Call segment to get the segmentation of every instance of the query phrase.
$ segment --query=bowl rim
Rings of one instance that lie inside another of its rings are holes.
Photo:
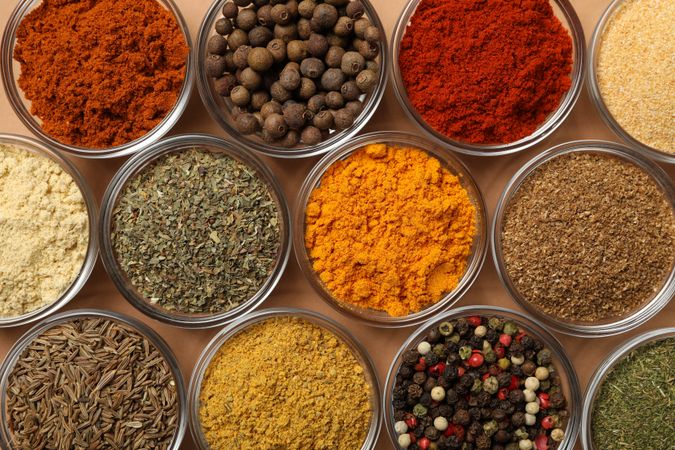
[[[380,383],[375,366],[370,355],[361,342],[344,326],[333,319],[316,312],[305,309],[282,307],[261,310],[241,317],[223,329],[210,340],[201,353],[194,367],[189,386],[189,420],[191,434],[198,448],[205,450],[209,447],[203,432],[199,418],[199,397],[205,372],[216,354],[226,342],[251,326],[274,318],[287,317],[303,319],[328,331],[340,339],[347,345],[366,373],[366,380],[370,386],[371,392],[372,420],[368,434],[360,450],[373,450],[377,442],[382,424]]]
[[[187,414],[187,400],[185,384],[178,362],[170,347],[159,334],[147,325],[135,318],[113,311],[86,308],[67,311],[56,314],[35,325],[20,337],[11,348],[0,367],[0,417],[2,417],[0,428],[0,447],[4,450],[13,450],[9,443],[11,434],[8,429],[8,423],[5,419],[6,411],[6,388],[8,380],[17,361],[26,347],[37,337],[44,332],[58,325],[80,319],[103,319],[109,321],[114,321],[130,328],[150,341],[162,355],[172,373],[176,388],[178,405],[177,412],[178,419],[174,436],[169,450],[178,450],[186,432],[188,419]]]
[[[585,393],[583,405],[583,412],[581,424],[581,442],[583,450],[595,450],[592,438],[592,424],[593,410],[596,397],[604,383],[606,377],[611,371],[615,365],[623,361],[624,357],[633,351],[658,341],[675,338],[675,327],[668,327],[647,331],[623,342],[607,355],[598,366],[591,377]]]
[[[379,78],[376,88],[366,96],[362,111],[357,117],[353,125],[348,129],[332,133],[329,138],[316,145],[299,147],[292,149],[272,145],[259,140],[255,140],[241,134],[224,115],[221,107],[214,98],[211,87],[211,79],[207,77],[203,68],[203,63],[207,52],[206,48],[208,39],[212,34],[213,25],[219,17],[221,8],[225,0],[214,0],[205,15],[200,26],[197,42],[195,69],[199,94],[206,109],[214,121],[230,136],[241,144],[260,154],[276,158],[287,159],[306,158],[321,155],[340,147],[356,136],[368,123],[375,113],[385,93],[389,73],[388,66],[390,58],[387,49],[387,39],[384,27],[375,8],[371,4],[370,0],[361,0],[366,10],[366,16],[373,24],[379,28],[382,38],[380,45],[380,63]]]
[[[72,145],[61,142],[52,137],[43,130],[37,118],[31,114],[23,99],[23,94],[15,78],[13,62],[14,49],[17,40],[16,35],[19,27],[26,15],[43,0],[20,0],[12,12],[8,21],[2,37],[2,56],[0,60],[0,70],[6,95],[13,110],[24,125],[38,138],[57,150],[83,158],[96,159],[102,159],[126,156],[136,153],[160,139],[174,127],[187,107],[191,94],[194,77],[193,65],[195,56],[188,26],[178,7],[173,0],[154,0],[173,14],[184,38],[188,51],[185,67],[185,75],[183,84],[173,107],[155,127],[139,138],[121,145],[99,149]]]
[[[482,191],[468,168],[457,156],[446,148],[424,138],[409,133],[394,131],[380,131],[362,135],[352,140],[347,144],[325,155],[310,171],[300,189],[297,196],[294,217],[293,232],[294,252],[302,273],[313,288],[328,305],[345,316],[368,325],[381,328],[396,328],[416,325],[451,307],[465,295],[477,278],[484,264],[488,250],[488,214]],[[382,314],[375,316],[375,312],[351,306],[335,299],[319,280],[311,265],[311,261],[304,243],[305,231],[305,215],[307,203],[311,194],[320,183],[326,171],[335,163],[348,157],[365,146],[373,143],[391,143],[409,146],[422,150],[439,161],[451,173],[460,179],[476,210],[476,233],[466,270],[457,287],[445,295],[436,303],[419,312],[401,317],[395,317]]]
[[[638,327],[654,316],[666,306],[675,293],[675,264],[658,292],[648,301],[625,317],[605,321],[599,324],[582,324],[569,322],[544,313],[529,302],[517,291],[507,272],[503,256],[501,234],[504,217],[509,203],[526,179],[539,167],[557,157],[573,153],[586,153],[606,155],[637,166],[654,181],[675,213],[675,187],[666,172],[656,163],[639,152],[622,144],[598,140],[578,140],[560,144],[551,148],[532,158],[519,169],[507,183],[500,196],[494,216],[490,235],[492,256],[500,281],[514,301],[526,311],[555,331],[577,337],[594,338],[606,337],[623,333]]]
[[[98,244],[98,209],[96,199],[88,183],[74,164],[59,153],[40,141],[32,138],[14,134],[0,134],[0,144],[12,145],[20,149],[50,160],[58,165],[64,172],[70,176],[78,188],[86,208],[88,221],[88,240],[87,249],[78,273],[67,288],[51,303],[36,310],[17,316],[0,318],[0,328],[13,327],[28,324],[43,319],[68,304],[81,290],[85,285],[93,270],[97,259],[99,249]]]
[[[394,94],[408,118],[422,130],[426,136],[439,144],[447,147],[456,152],[473,156],[500,156],[520,152],[533,147],[540,143],[558,129],[565,121],[571,112],[579,97],[582,89],[585,74],[586,54],[585,38],[582,24],[573,6],[569,0],[550,0],[562,13],[565,19],[561,21],[569,32],[573,48],[573,62],[570,77],[572,83],[570,88],[561,99],[559,105],[533,133],[517,141],[503,144],[474,144],[452,139],[437,131],[425,121],[412,105],[408,97],[398,62],[401,42],[412,17],[418,6],[423,0],[409,0],[396,22],[390,42],[389,52],[391,61],[390,68]]]
[[[558,361],[556,369],[564,373],[568,384],[567,408],[570,412],[569,422],[565,430],[565,437],[557,449],[562,450],[573,450],[579,431],[582,413],[581,407],[582,400],[580,383],[574,367],[563,346],[547,327],[535,318],[518,311],[498,306],[482,305],[470,305],[449,310],[437,315],[412,332],[396,353],[388,370],[383,395],[383,414],[385,418],[384,426],[391,441],[395,448],[399,448],[397,444],[397,435],[394,429],[393,410],[391,402],[391,394],[395,385],[396,372],[399,366],[403,353],[432,328],[444,321],[451,320],[473,315],[488,316],[496,316],[515,321],[542,340],[546,347],[553,351]]]
[[[616,135],[628,145],[644,154],[644,155],[664,163],[675,164],[675,153],[670,153],[650,146],[638,140],[625,130],[611,112],[605,102],[599,86],[597,67],[600,49],[602,45],[603,41],[602,37],[607,26],[610,23],[618,9],[623,6],[625,0],[613,0],[606,8],[597,23],[592,36],[587,56],[588,60],[586,65],[587,75],[587,89],[592,101],[600,115],[603,121],[612,131]]]
[[[126,162],[113,177],[107,188],[103,198],[99,223],[99,235],[101,250],[101,258],[105,269],[120,293],[137,309],[153,319],[182,328],[208,328],[220,326],[233,321],[260,306],[271,294],[281,279],[289,260],[291,249],[291,234],[292,223],[287,201],[283,191],[275,175],[260,158],[239,144],[229,142],[214,136],[202,134],[185,134],[164,139],[152,145]],[[154,307],[137,292],[118,263],[112,244],[111,232],[113,212],[120,194],[130,179],[139,174],[155,161],[166,155],[204,146],[207,151],[216,151],[224,154],[255,170],[261,180],[265,182],[271,195],[277,204],[280,227],[280,239],[277,260],[271,274],[255,295],[235,308],[225,312],[201,315],[175,314],[159,307]]]

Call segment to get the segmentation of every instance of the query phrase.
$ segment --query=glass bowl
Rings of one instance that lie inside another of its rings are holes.
[[[410,134],[390,131],[365,134],[351,141],[343,147],[328,154],[310,171],[300,190],[296,206],[293,236],[295,255],[303,273],[317,293],[331,306],[342,314],[372,326],[387,328],[406,327],[421,323],[438,313],[450,307],[460,299],[472,285],[481,270],[487,251],[487,213],[481,191],[467,168],[458,158],[441,146]],[[442,297],[438,302],[419,312],[401,317],[393,317],[385,312],[362,308],[341,302],[333,296],[313,269],[311,259],[304,244],[306,207],[311,193],[320,185],[323,175],[336,161],[345,159],[366,145],[375,143],[383,143],[393,145],[414,147],[423,150],[440,161],[443,166],[459,178],[462,185],[467,191],[476,209],[476,234],[465,272],[456,288]]]
[[[656,160],[667,163],[675,164],[675,153],[669,153],[649,146],[636,139],[632,136],[622,127],[609,110],[600,91],[598,79],[597,68],[600,48],[602,44],[602,36],[608,23],[618,8],[622,5],[624,0],[613,0],[604,12],[598,22],[591,40],[589,50],[587,68],[588,90],[592,99],[604,122],[611,130],[633,148]]]
[[[131,304],[145,314],[157,320],[176,326],[187,328],[205,328],[223,325],[256,308],[269,296],[281,278],[290,254],[290,213],[282,190],[275,176],[259,158],[243,147],[212,136],[195,134],[177,136],[162,140],[130,159],[123,165],[110,182],[103,199],[99,232],[104,267],[120,292]],[[186,151],[194,148],[198,148],[225,154],[251,167],[266,182],[278,208],[281,241],[276,262],[270,276],[255,295],[232,310],[216,314],[188,314],[173,312],[152,304],[139,293],[128,278],[117,260],[111,238],[112,216],[120,195],[127,182],[165,154]]]
[[[46,331],[61,324],[84,318],[101,319],[118,322],[134,330],[146,338],[159,350],[170,369],[176,386],[177,398],[179,403],[178,408],[178,417],[175,434],[171,445],[167,450],[178,450],[185,434],[188,419],[187,414],[187,404],[186,391],[183,379],[177,360],[166,342],[152,329],[138,320],[115,312],[92,309],[81,309],[60,313],[48,318],[32,328],[21,337],[10,350],[0,368],[1,409],[0,432],[0,448],[4,450],[18,450],[11,446],[11,435],[6,417],[7,411],[7,385],[9,377],[22,352],[33,340]]]
[[[204,435],[199,418],[200,394],[205,371],[220,348],[231,338],[255,324],[274,318],[283,317],[293,317],[303,319],[329,331],[342,340],[350,349],[363,368],[366,379],[371,389],[371,395],[372,417],[369,431],[363,444],[359,450],[370,450],[374,449],[381,428],[382,418],[380,407],[381,398],[380,387],[374,364],[363,345],[344,327],[330,318],[307,310],[287,308],[275,308],[256,312],[239,319],[222,330],[213,338],[203,351],[196,364],[191,379],[189,389],[189,411],[191,432],[199,450],[206,450],[210,448]]]
[[[651,343],[662,340],[675,337],[675,328],[664,328],[647,332],[637,336],[623,343],[610,354],[598,367],[591,378],[586,391],[583,407],[583,414],[581,428],[581,442],[584,450],[603,450],[598,448],[593,444],[592,433],[592,422],[595,399],[601,388],[606,377],[616,364],[622,361],[625,356],[634,350]]]
[[[527,177],[541,165],[559,156],[576,152],[609,155],[633,164],[645,171],[660,188],[671,205],[675,213],[675,187],[667,174],[655,163],[640,153],[620,144],[602,141],[574,141],[557,146],[542,153],[525,164],[512,178],[507,184],[500,199],[495,213],[491,237],[493,258],[500,279],[513,299],[529,313],[555,331],[579,337],[604,337],[623,333],[639,326],[651,318],[666,306],[675,293],[675,264],[659,290],[650,300],[645,302],[641,307],[624,317],[608,320],[593,324],[564,321],[544,313],[529,302],[518,292],[507,272],[505,265],[501,238],[504,219],[508,204]]]
[[[60,309],[73,299],[83,287],[88,279],[94,267],[98,253],[97,223],[98,213],[96,201],[90,187],[78,170],[70,161],[48,146],[31,138],[8,134],[0,134],[0,143],[14,146],[51,160],[58,164],[64,172],[69,174],[78,186],[87,209],[89,229],[88,233],[88,247],[79,273],[68,288],[56,299],[50,304],[39,309],[20,316],[5,318],[0,318],[0,328],[24,325],[42,319]]]
[[[567,401],[567,409],[569,413],[569,419],[564,438],[560,443],[558,450],[573,450],[579,430],[582,411],[581,407],[582,403],[580,384],[574,368],[562,345],[540,322],[521,313],[500,307],[486,306],[468,306],[451,310],[437,316],[423,325],[410,336],[401,347],[394,359],[388,373],[384,391],[383,407],[385,418],[385,427],[394,448],[398,448],[397,439],[398,435],[394,428],[393,392],[399,367],[403,361],[403,356],[407,349],[416,347],[431,329],[443,322],[476,315],[481,316],[504,318],[514,322],[541,341],[552,353],[552,361],[561,377],[564,395]]]
[[[569,0],[550,0],[554,13],[569,32],[573,42],[573,63],[570,75],[572,83],[570,89],[561,100],[558,107],[531,135],[514,142],[502,144],[473,144],[452,139],[437,131],[426,122],[413,106],[408,97],[398,62],[400,57],[401,43],[411,19],[422,0],[410,0],[399,17],[394,29],[390,45],[392,78],[395,94],[403,109],[411,120],[418,124],[428,135],[441,145],[448,147],[454,151],[475,156],[496,156],[510,154],[530,148],[539,143],[555,131],[564,121],[568,117],[580,94],[583,83],[585,58],[585,40],[581,23],[572,5]]]
[[[368,18],[373,25],[379,27],[381,38],[379,61],[380,65],[379,78],[375,89],[365,97],[362,111],[356,118],[353,125],[347,129],[340,131],[333,131],[329,138],[316,145],[299,145],[293,148],[286,148],[269,144],[256,135],[247,136],[240,133],[234,125],[234,118],[231,112],[233,108],[232,102],[221,97],[215,92],[214,80],[208,77],[203,69],[205,61],[208,55],[207,48],[208,39],[215,34],[214,27],[215,22],[221,17],[221,9],[226,0],[216,0],[211,5],[201,25],[197,41],[197,86],[203,102],[211,117],[230,135],[244,145],[262,154],[273,157],[290,159],[310,157],[323,154],[346,143],[358,133],[368,122],[374,114],[384,94],[387,83],[389,54],[387,54],[386,33],[375,8],[369,0],[361,0],[365,10],[364,17]]]
[[[173,108],[155,128],[136,140],[114,147],[99,149],[75,146],[61,142],[53,138],[42,129],[41,120],[30,113],[30,102],[25,97],[18,85],[18,78],[21,70],[20,64],[13,59],[14,49],[16,45],[18,28],[23,19],[33,10],[41,4],[43,0],[20,0],[9,19],[2,38],[2,56],[0,67],[6,94],[12,107],[19,118],[30,131],[55,149],[72,154],[79,157],[98,159],[126,156],[135,153],[158,140],[168,132],[178,121],[187,106],[191,92],[194,75],[192,68],[194,56],[188,26],[173,0],[157,0],[161,5],[175,16],[189,50],[186,66],[184,83]]]

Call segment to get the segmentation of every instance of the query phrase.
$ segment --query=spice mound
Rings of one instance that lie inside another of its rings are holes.
[[[549,0],[512,1],[506,0],[483,1],[467,0],[421,0],[402,38],[398,63],[408,98],[415,109],[426,123],[438,132],[454,140],[475,144],[503,144],[515,142],[532,134],[558,107],[563,97],[570,89],[573,58],[573,46],[571,36],[554,13]]]
[[[8,377],[6,393],[8,423],[14,448],[29,449],[57,448],[64,449],[120,448],[129,449],[168,449],[172,443],[178,418],[178,404],[175,380],[165,358],[148,339],[132,328],[116,321],[97,318],[79,318],[55,325],[34,338],[22,352]]]
[[[597,82],[604,102],[611,114],[625,131],[637,140],[653,148],[675,154],[675,128],[672,121],[675,116],[675,58],[675,41],[672,30],[675,19],[675,3],[668,0],[624,0],[609,19],[600,39],[597,61]]]
[[[0,144],[0,317],[16,317],[38,310],[55,302],[73,283],[82,269],[89,244],[89,222],[87,209],[82,193],[73,178],[51,159],[12,145]]]
[[[199,415],[201,426],[210,448],[229,449],[317,449],[356,450],[361,448],[369,431],[372,418],[371,389],[364,373],[364,368],[346,344],[331,332],[304,319],[289,317],[281,317],[266,320],[248,327],[222,345],[207,368],[201,385]]]
[[[465,448],[486,449],[556,450],[563,439],[569,417],[561,377],[553,360],[552,352],[537,338],[512,321],[498,317],[471,316],[441,323],[433,327],[416,347],[406,350],[402,357],[403,361],[398,370],[393,390],[394,428],[398,437],[399,449],[423,449],[436,448],[441,450]]]
[[[643,346],[631,352],[618,362],[606,376],[595,398],[593,406],[591,431],[594,448],[606,450],[641,449],[671,449],[675,440],[675,368],[672,357],[675,353],[675,338],[667,338]]]
[[[437,302],[458,285],[465,272],[476,233],[476,209],[459,178],[448,171],[438,159],[419,149],[372,144],[333,164],[322,177],[321,184],[311,193],[306,209],[305,243],[315,271],[336,300],[361,307],[384,311],[393,316],[404,316],[421,310]]]
[[[267,281],[276,266],[281,244],[279,207],[268,186],[255,169],[225,154],[197,149],[192,149],[163,155],[128,181],[122,190],[112,215],[111,240],[118,263],[134,287],[147,301],[169,311],[181,313],[214,314],[232,310],[253,297]]]
[[[18,83],[27,100],[31,102],[31,113],[38,118],[45,133],[64,144],[95,149],[123,145],[141,137],[151,130],[173,109],[184,82],[188,49],[186,41],[173,14],[154,0],[45,0],[24,18],[18,29],[14,58],[22,65]]]
[[[528,176],[507,204],[502,229],[502,248],[507,275],[524,299],[547,314],[566,321],[597,322],[624,317],[652,299],[663,285],[675,262],[675,218],[673,207],[653,178],[638,166],[616,157],[592,153],[576,152],[556,157],[545,163]]]

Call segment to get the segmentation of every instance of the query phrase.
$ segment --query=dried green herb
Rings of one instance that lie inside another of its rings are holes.
[[[134,286],[147,300],[168,310],[183,313],[219,313],[233,309],[254,296],[268,279],[276,264],[281,244],[278,206],[267,184],[254,169],[225,154],[193,149],[163,156],[129,181],[121,193],[113,214],[112,241],[118,262]]]
[[[592,425],[592,439],[595,448],[603,450],[630,450],[634,449],[655,450],[672,449],[675,442],[675,338],[667,338],[641,347],[633,351],[615,365],[606,377],[596,397],[593,408]]]
[[[96,318],[83,318],[59,324],[42,333],[29,344],[18,359],[7,381],[7,402],[8,424],[13,441],[13,448],[22,449],[168,449],[173,439],[178,421],[178,401],[175,381],[167,363],[157,348],[146,338],[134,330],[116,321]]]

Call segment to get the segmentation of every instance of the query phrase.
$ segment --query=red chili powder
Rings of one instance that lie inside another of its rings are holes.
[[[399,64],[409,99],[422,118],[434,129],[452,139],[475,144],[497,144],[514,142],[532,134],[558,106],[562,98],[570,88],[573,47],[571,36],[554,13],[548,0],[422,0],[413,16],[402,41]]]
[[[20,24],[14,57],[21,65],[19,85],[27,99],[31,101],[31,113],[41,119],[43,130],[53,138],[64,143],[87,148],[104,148],[125,144],[142,136],[155,127],[174,106],[184,81],[188,51],[187,43],[173,14],[154,0],[44,0],[37,8],[29,13]]]

